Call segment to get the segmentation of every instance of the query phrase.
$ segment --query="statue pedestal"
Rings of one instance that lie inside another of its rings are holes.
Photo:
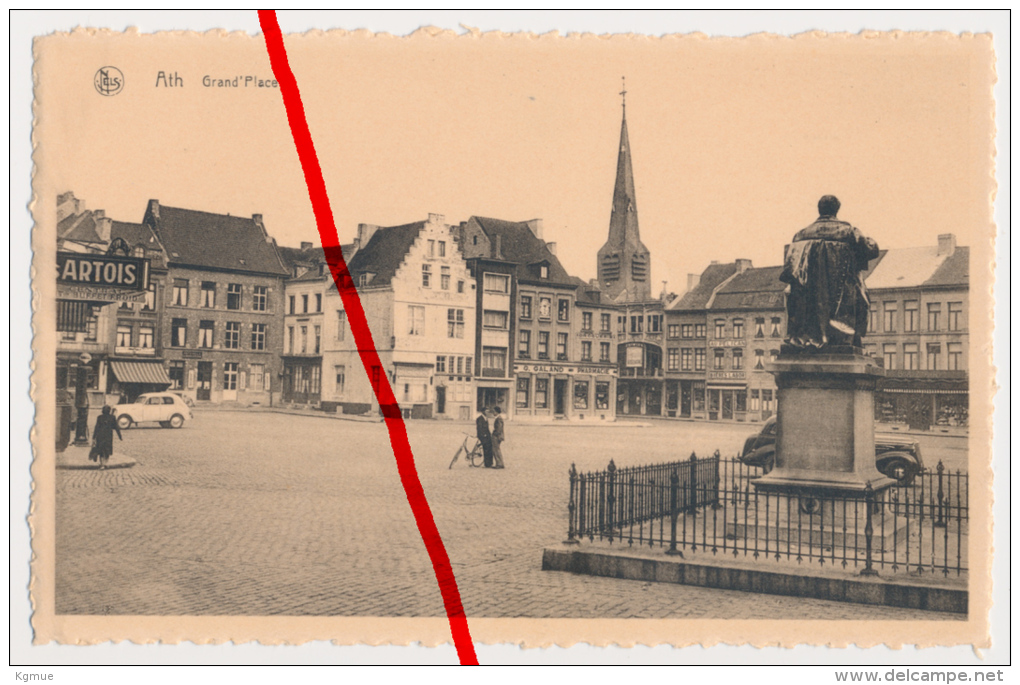
[[[777,434],[774,470],[753,482],[757,490],[801,496],[863,498],[868,485],[876,493],[895,484],[894,480],[883,475],[876,468],[874,432],[874,392],[878,379],[885,372],[874,360],[855,347],[828,347],[818,351],[784,346],[770,370],[775,376],[778,388]]]

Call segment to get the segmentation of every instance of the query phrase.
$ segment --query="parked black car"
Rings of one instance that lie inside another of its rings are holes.
[[[881,473],[896,480],[899,485],[909,485],[924,466],[919,443],[906,436],[882,433],[875,433],[876,467]],[[767,473],[773,469],[775,457],[775,447],[777,426],[775,416],[766,421],[761,430],[747,438],[739,460],[746,465],[760,467]]]

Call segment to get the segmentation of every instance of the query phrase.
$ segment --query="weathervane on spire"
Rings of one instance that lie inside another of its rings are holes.
[[[625,80],[625,75],[622,78],[623,87],[620,93],[622,97],[622,101],[623,113],[625,117],[626,105],[626,93],[627,95]]]

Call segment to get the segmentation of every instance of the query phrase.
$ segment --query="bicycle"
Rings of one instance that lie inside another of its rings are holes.
[[[481,442],[475,436],[465,433],[465,437],[463,442],[458,449],[450,463],[449,468],[451,470],[463,451],[465,459],[470,467],[481,467],[484,462],[484,454]]]

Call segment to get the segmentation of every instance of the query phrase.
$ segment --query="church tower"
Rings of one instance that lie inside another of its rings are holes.
[[[609,230],[607,241],[599,251],[597,269],[599,283],[610,300],[621,302],[637,302],[651,299],[650,270],[650,253],[640,240],[631,153],[626,118],[626,89],[621,90],[623,112],[617,168]]]

